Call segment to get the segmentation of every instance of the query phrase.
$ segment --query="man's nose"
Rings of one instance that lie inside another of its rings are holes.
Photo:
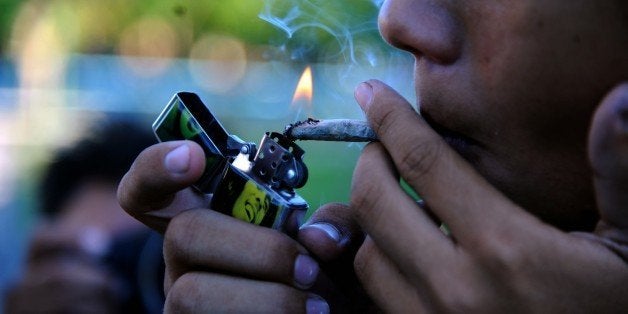
[[[456,14],[444,3],[449,1],[429,0],[385,0],[379,14],[379,26],[382,37],[392,45],[410,52],[418,58],[424,57],[434,62],[445,64],[453,63],[459,58],[463,43],[461,23],[456,20]]]

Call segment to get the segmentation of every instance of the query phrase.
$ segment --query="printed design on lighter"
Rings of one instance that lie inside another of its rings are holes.
[[[248,181],[245,185],[239,196],[234,203],[232,210],[232,216],[245,221],[259,225],[262,221],[267,212],[270,207],[270,201],[269,196],[252,181]]]

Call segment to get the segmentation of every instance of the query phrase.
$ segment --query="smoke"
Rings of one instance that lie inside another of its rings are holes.
[[[285,42],[279,45],[280,51],[289,55],[291,60],[310,62],[314,61],[323,62],[348,62],[356,64],[360,62],[360,56],[356,55],[356,37],[370,41],[379,41],[376,20],[377,11],[383,0],[346,0],[340,1],[318,0],[266,0],[264,8],[259,17],[273,25],[285,34]],[[368,53],[364,58],[369,59]]]
[[[384,81],[408,98],[414,97],[412,64],[413,60],[411,55],[391,47],[381,38],[377,25],[377,15],[384,0],[264,0],[264,8],[258,17],[276,27],[278,35],[276,41],[272,41],[265,57],[278,63],[293,65],[295,84],[306,65],[311,65],[315,81],[313,107],[311,114],[318,118],[338,117],[351,118],[363,118],[363,114],[353,99],[353,93],[355,86],[367,79],[374,78]],[[300,109],[295,120],[302,120],[308,116],[300,116]]]

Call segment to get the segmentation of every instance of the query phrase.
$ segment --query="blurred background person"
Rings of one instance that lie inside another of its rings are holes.
[[[109,313],[132,312],[161,312],[162,297],[161,237],[151,232],[131,218],[120,208],[116,199],[116,187],[123,174],[140,151],[154,143],[155,139],[147,126],[140,126],[128,121],[111,120],[100,123],[94,127],[94,132],[71,147],[59,151],[45,171],[39,189],[40,207],[44,218],[37,228],[29,247],[27,263],[23,276],[8,292],[5,306],[8,313],[41,312]]]

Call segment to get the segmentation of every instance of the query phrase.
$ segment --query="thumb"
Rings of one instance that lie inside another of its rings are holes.
[[[364,234],[360,229],[355,221],[351,218],[348,206],[336,203],[331,203],[323,206],[316,211],[305,224],[300,227],[298,234],[298,239],[300,243],[321,260],[325,262],[336,259],[342,255],[354,254],[364,238]]]
[[[170,219],[182,210],[205,206],[207,202],[204,197],[195,193],[190,189],[186,189],[200,178],[205,166],[204,154],[202,148],[197,144],[191,141],[174,141],[156,144],[144,150],[136,159],[130,169],[122,179],[118,187],[117,196],[121,207],[131,215],[150,227],[160,232],[164,232]]]
[[[602,226],[623,230],[628,232],[628,83],[623,83],[612,90],[602,102],[595,113],[589,136],[589,156],[594,172],[594,181],[597,200]],[[621,237],[628,240],[628,234]]]
[[[305,247],[318,259],[325,275],[320,277],[317,283],[312,290],[322,296],[340,312],[362,313],[374,311],[367,311],[372,304],[361,287],[353,269],[356,252],[364,240],[364,234],[353,219],[347,205],[332,203],[320,207],[304,225],[299,228],[298,241]]]

